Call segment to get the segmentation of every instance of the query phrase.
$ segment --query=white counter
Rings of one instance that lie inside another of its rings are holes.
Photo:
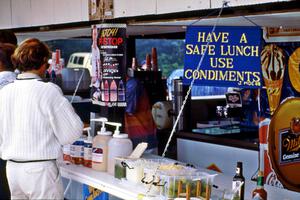
[[[80,183],[89,185],[100,190],[108,193],[119,198],[127,200],[144,200],[149,199],[153,200],[162,199],[159,197],[143,197],[147,192],[146,188],[136,185],[130,184],[126,181],[122,181],[113,177],[113,176],[103,172],[99,172],[92,169],[81,166],[73,165],[61,165],[60,169],[62,177],[76,181]],[[268,193],[268,200],[300,200],[300,193],[294,192],[288,190],[276,188],[271,186],[265,185],[265,187]],[[218,190],[230,189],[232,182],[232,177],[221,174],[215,177],[214,185],[218,186]],[[251,193],[254,189],[256,187],[256,183],[248,180],[247,179],[245,187],[245,200],[251,200]],[[215,190],[213,187],[213,194]]]
[[[92,169],[81,166],[73,165],[61,165],[60,170],[62,177],[76,181],[80,183],[88,185],[122,199],[129,200],[142,199],[144,200],[148,198],[143,198],[147,192],[146,188],[140,186],[132,185],[126,185],[126,181],[122,181],[113,177],[113,176],[107,173],[103,172],[96,171]],[[156,198],[150,198],[153,199],[158,199]]]

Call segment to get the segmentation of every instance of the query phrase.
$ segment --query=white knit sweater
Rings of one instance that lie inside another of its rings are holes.
[[[0,151],[3,159],[28,160],[55,159],[59,156],[59,151],[61,151],[61,145],[72,143],[82,134],[83,124],[79,117],[74,111],[73,107],[63,95],[59,87],[51,83],[45,83],[37,79],[25,79],[21,80],[17,80],[13,83],[9,84],[0,90]],[[32,73],[32,77],[36,78]]]

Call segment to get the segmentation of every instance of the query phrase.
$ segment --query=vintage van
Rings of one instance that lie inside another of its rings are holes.
[[[67,68],[77,68],[79,67],[86,68],[88,69],[90,74],[91,74],[92,70],[91,57],[91,53],[89,52],[75,52],[77,53],[73,53],[70,57],[67,64]]]

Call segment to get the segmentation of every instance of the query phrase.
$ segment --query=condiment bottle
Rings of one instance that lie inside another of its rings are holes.
[[[83,157],[84,151],[83,153],[84,147],[84,141],[85,137],[83,136],[82,136],[78,139],[71,145],[70,150],[71,159],[72,163],[78,165],[82,165],[83,163]]]
[[[92,139],[93,139],[91,135],[90,136],[90,132],[91,128],[89,127],[85,128],[83,130],[88,132],[88,136],[84,141],[84,148],[83,165],[86,167],[91,168],[92,166]]]
[[[243,175],[243,169],[242,162],[237,162],[236,173],[234,177],[233,178],[232,187],[233,191],[237,191],[235,193],[235,200],[244,200],[245,181],[245,179]]]
[[[132,141],[128,138],[128,134],[120,134],[119,128],[121,125],[120,123],[108,122],[106,123],[110,125],[116,126],[116,130],[114,131],[113,138],[109,141],[108,146],[108,173],[112,175],[114,175],[115,163],[115,158],[118,157],[126,157],[130,155],[132,151],[133,147]]]
[[[267,193],[265,189],[264,188],[264,176],[262,171],[259,171],[258,174],[257,182],[257,186],[255,190],[252,193],[252,200],[267,200]]]
[[[70,150],[71,144],[65,144],[67,145],[63,145],[63,159],[64,163],[69,164],[71,163],[71,159]]]
[[[100,118],[98,119],[91,119],[91,121],[100,122],[102,123],[102,127],[101,127],[100,131],[97,132],[97,136],[94,137],[92,147],[92,168],[99,171],[107,171],[108,150],[108,142],[111,140],[112,136],[112,132],[108,131],[106,131],[105,124],[107,122],[107,118]]]

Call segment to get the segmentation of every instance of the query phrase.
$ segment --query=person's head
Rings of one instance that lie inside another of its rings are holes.
[[[29,72],[29,71],[37,74],[41,76],[44,75],[48,67],[48,59],[50,55],[50,51],[47,45],[39,40],[34,38],[32,38],[24,41],[17,47],[13,55],[12,56],[12,61],[16,67],[18,69],[23,72]]]
[[[12,31],[8,30],[0,30],[0,43],[11,43],[9,44],[17,45],[17,39],[15,35]]]
[[[14,69],[11,58],[12,54],[13,54],[16,47],[12,44],[6,43],[0,43],[0,72],[3,71],[13,71]]]

